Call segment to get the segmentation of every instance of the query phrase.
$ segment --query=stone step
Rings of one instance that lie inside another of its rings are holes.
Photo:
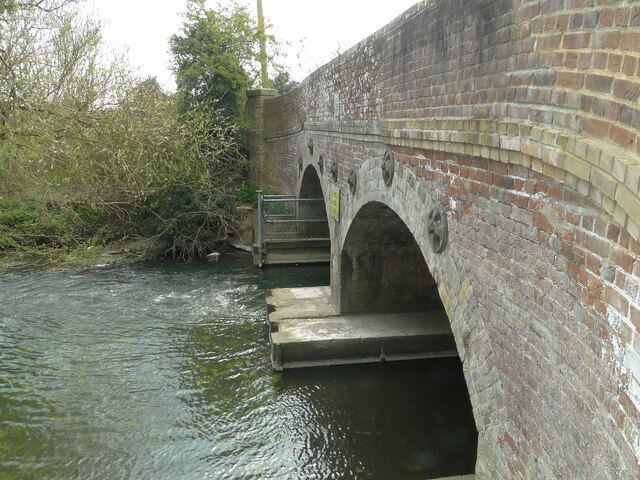
[[[311,249],[297,249],[295,250],[284,250],[268,251],[265,256],[263,264],[268,265],[306,264],[313,263],[330,263],[330,253],[326,251]]]
[[[330,249],[330,239],[324,238],[307,238],[294,237],[290,238],[272,239],[266,241],[266,245],[267,249],[277,249],[281,248],[285,249],[306,248],[323,248]]]

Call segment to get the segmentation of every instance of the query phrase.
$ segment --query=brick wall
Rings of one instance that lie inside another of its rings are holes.
[[[640,0],[432,0],[421,3],[308,78],[295,92],[265,102],[266,173],[274,188],[295,194],[300,186],[300,172],[313,165],[320,177],[328,205],[331,185],[340,188],[341,221],[332,223],[332,288],[339,303],[341,249],[358,212],[372,201],[386,204],[401,218],[419,245],[449,315],[465,371],[479,432],[478,477],[488,479],[640,479],[640,143],[637,135],[640,122]],[[426,217],[433,206],[441,206],[449,216],[450,240],[443,254],[432,253],[426,237]],[[386,151],[394,153],[397,171],[390,187],[382,181],[382,159]],[[355,194],[350,193],[346,178],[354,168],[359,180]],[[338,179],[334,182],[326,166],[338,163]],[[317,168],[321,154],[326,168]]]

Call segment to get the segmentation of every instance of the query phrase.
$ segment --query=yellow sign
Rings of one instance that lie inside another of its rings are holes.
[[[339,221],[340,201],[340,191],[336,188],[331,188],[331,211],[333,218],[337,221]]]

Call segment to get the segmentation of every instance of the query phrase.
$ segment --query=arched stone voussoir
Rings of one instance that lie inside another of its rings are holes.
[[[640,240],[640,156],[635,152],[571,130],[524,122],[516,123],[495,119],[471,120],[441,120],[383,121],[382,136],[390,145],[456,154],[476,156],[507,164],[519,165],[545,175],[551,179],[567,185],[594,202],[612,216],[635,240]]]

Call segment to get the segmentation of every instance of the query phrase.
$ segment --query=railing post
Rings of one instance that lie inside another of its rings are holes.
[[[256,190],[257,198],[257,206],[258,210],[257,227],[257,241],[259,252],[261,260],[263,257],[265,238],[264,213],[264,198],[262,190]]]

